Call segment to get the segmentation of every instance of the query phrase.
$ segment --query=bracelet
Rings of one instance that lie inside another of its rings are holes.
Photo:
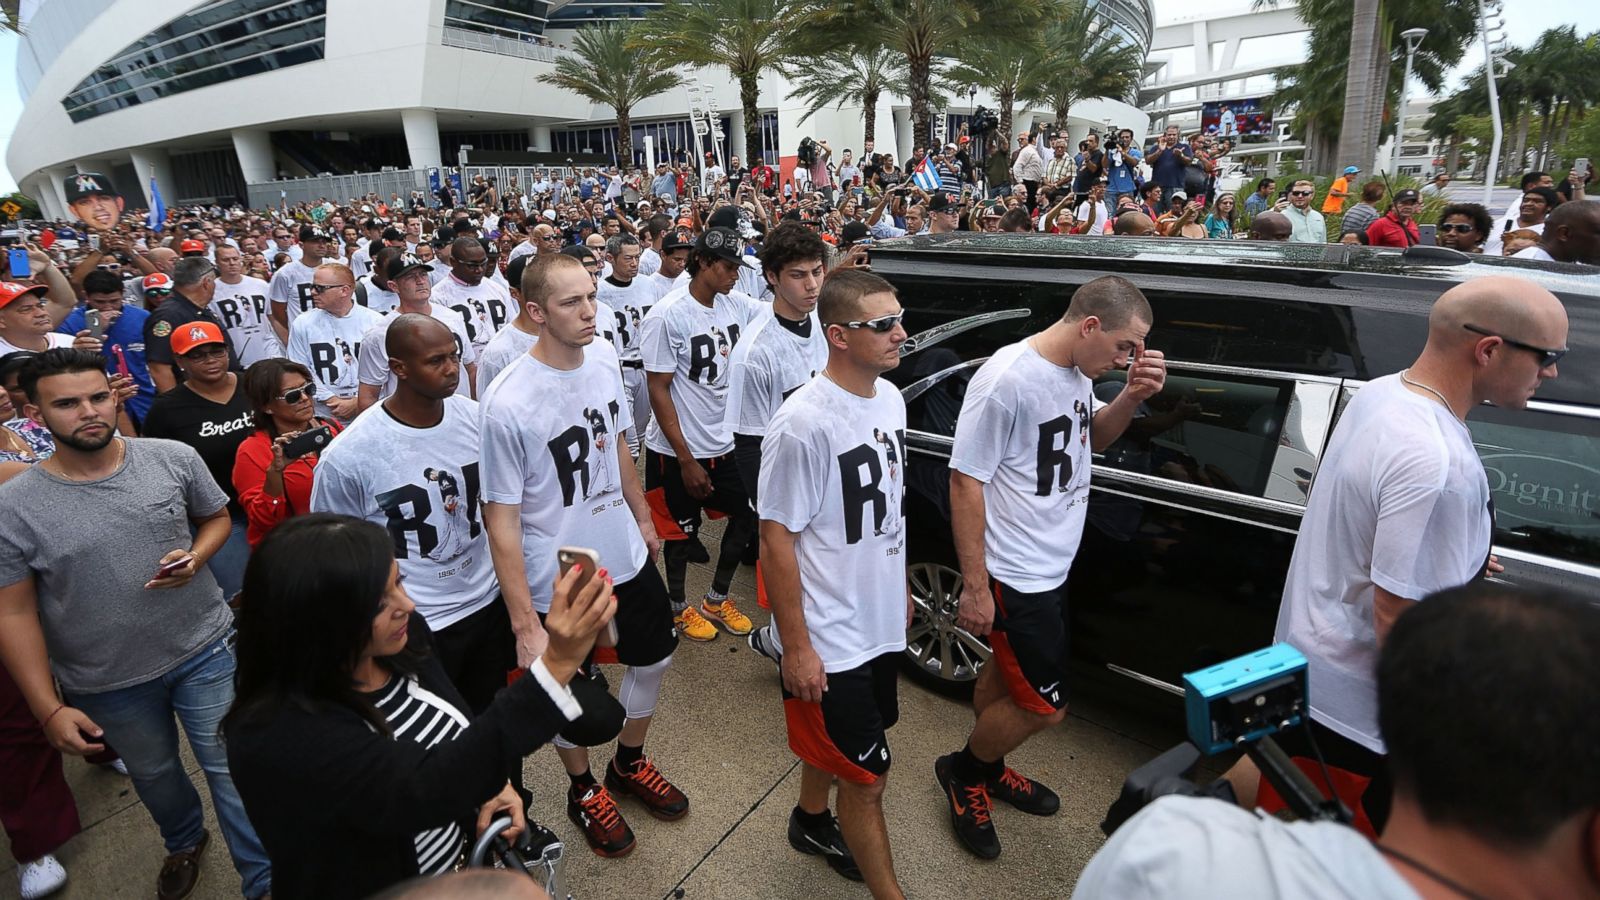
[[[66,704],[61,703],[43,720],[40,723],[40,728],[42,729],[47,726],[49,721],[57,714],[61,711],[66,708]]]

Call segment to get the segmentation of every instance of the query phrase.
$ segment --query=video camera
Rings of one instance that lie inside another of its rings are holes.
[[[977,138],[998,127],[999,123],[999,118],[997,113],[982,106],[978,106],[974,112],[969,123],[968,133],[972,138]]]
[[[1233,787],[1223,778],[1201,786],[1188,778],[1200,758],[1242,748],[1299,818],[1350,823],[1353,814],[1339,800],[1326,798],[1271,737],[1289,727],[1304,726],[1309,734],[1306,657],[1288,643],[1280,643],[1183,676],[1188,739],[1128,775],[1119,798],[1110,807],[1100,829],[1108,836],[1150,802],[1167,795],[1210,797],[1236,804]]]

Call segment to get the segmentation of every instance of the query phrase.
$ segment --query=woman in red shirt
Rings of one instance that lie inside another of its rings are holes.
[[[244,375],[244,391],[252,406],[257,430],[238,447],[232,478],[247,519],[247,540],[252,549],[276,526],[292,516],[309,512],[314,468],[319,456],[314,452],[292,460],[285,458],[283,445],[309,429],[326,426],[336,435],[341,429],[337,422],[318,418],[315,414],[313,381],[308,368],[285,358],[268,358],[252,364]]]

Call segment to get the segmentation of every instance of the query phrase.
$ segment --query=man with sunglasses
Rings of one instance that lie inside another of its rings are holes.
[[[383,315],[378,323],[367,332],[361,342],[358,377],[358,406],[361,411],[394,393],[397,384],[386,345],[386,330],[401,314],[414,313],[430,316],[444,323],[456,337],[465,376],[457,380],[456,394],[475,398],[473,389],[477,376],[477,356],[460,314],[448,307],[432,301],[431,267],[416,254],[404,253],[386,261],[385,274],[399,301],[395,309]]]
[[[1284,207],[1281,203],[1273,209],[1284,215],[1293,226],[1288,241],[1308,243],[1327,243],[1326,225],[1322,214],[1311,208],[1315,190],[1315,184],[1308,180],[1295,181],[1288,193],[1288,205]]]
[[[316,415],[348,425],[360,411],[358,399],[358,371],[361,345],[367,332],[384,320],[382,314],[355,303],[355,277],[349,268],[341,263],[322,263],[314,272],[311,287],[315,308],[297,317],[290,327],[287,357],[311,370],[316,390]]]
[[[454,239],[450,247],[450,273],[433,285],[432,301],[447,306],[461,315],[476,353],[481,356],[490,340],[516,313],[507,288],[501,281],[487,277],[491,261],[483,241],[474,236],[467,235]]]
[[[1316,746],[1328,764],[1372,780],[1357,804],[1380,834],[1388,816],[1390,786],[1378,724],[1374,669],[1379,647],[1397,617],[1421,598],[1501,570],[1491,553],[1494,525],[1490,486],[1465,419],[1486,401],[1504,410],[1522,410],[1544,380],[1554,378],[1568,338],[1567,314],[1556,297],[1533,281],[1503,276],[1472,279],[1445,292],[1430,309],[1426,346],[1409,369],[1368,382],[1355,396],[1339,419],[1316,473],[1290,562],[1275,638],[1305,653],[1314,690],[1310,710]],[[1238,767],[1242,803],[1253,806],[1254,780],[1251,767]],[[1292,740],[1285,747],[1294,755],[1312,757],[1308,744]]]
[[[272,315],[286,334],[297,316],[312,309],[314,305],[314,297],[311,288],[316,270],[330,250],[329,238],[318,226],[308,224],[301,227],[299,232],[301,255],[275,272],[270,282],[268,293]]]
[[[158,394],[172,389],[178,384],[180,375],[174,360],[171,337],[186,325],[198,321],[208,322],[222,328],[223,324],[211,305],[216,292],[217,273],[214,265],[202,256],[180,259],[174,267],[171,279],[174,293],[154,310],[144,324],[145,358],[152,382]],[[230,371],[243,371],[237,353],[224,328],[224,341],[228,349]]]

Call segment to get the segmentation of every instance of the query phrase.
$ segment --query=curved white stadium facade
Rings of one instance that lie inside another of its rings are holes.
[[[61,179],[79,170],[107,173],[135,205],[154,174],[166,203],[246,195],[245,186],[279,178],[451,165],[461,144],[484,150],[614,154],[615,122],[613,111],[538,81],[576,28],[597,19],[640,16],[660,4],[622,0],[127,0],[22,0],[17,79],[25,104],[5,160],[11,174],[52,218],[66,215]],[[862,109],[825,110],[800,124],[803,107],[787,98],[787,81],[773,72],[761,82],[763,149],[769,159],[792,155],[804,135],[860,151]],[[633,109],[636,152],[651,135],[657,156],[692,148],[689,92],[677,88]],[[727,151],[748,159],[736,85],[723,69],[692,72],[727,136]],[[1148,117],[1131,104],[1099,98],[1075,105],[1069,126],[1075,135],[1108,123],[1145,133]],[[1153,28],[1150,0],[1094,0],[1110,28],[1147,50]],[[886,97],[877,109],[875,144],[907,159],[911,147],[909,111],[904,98]],[[953,123],[970,112],[971,97],[961,95],[946,112]],[[1032,117],[1019,110],[1019,129]]]

